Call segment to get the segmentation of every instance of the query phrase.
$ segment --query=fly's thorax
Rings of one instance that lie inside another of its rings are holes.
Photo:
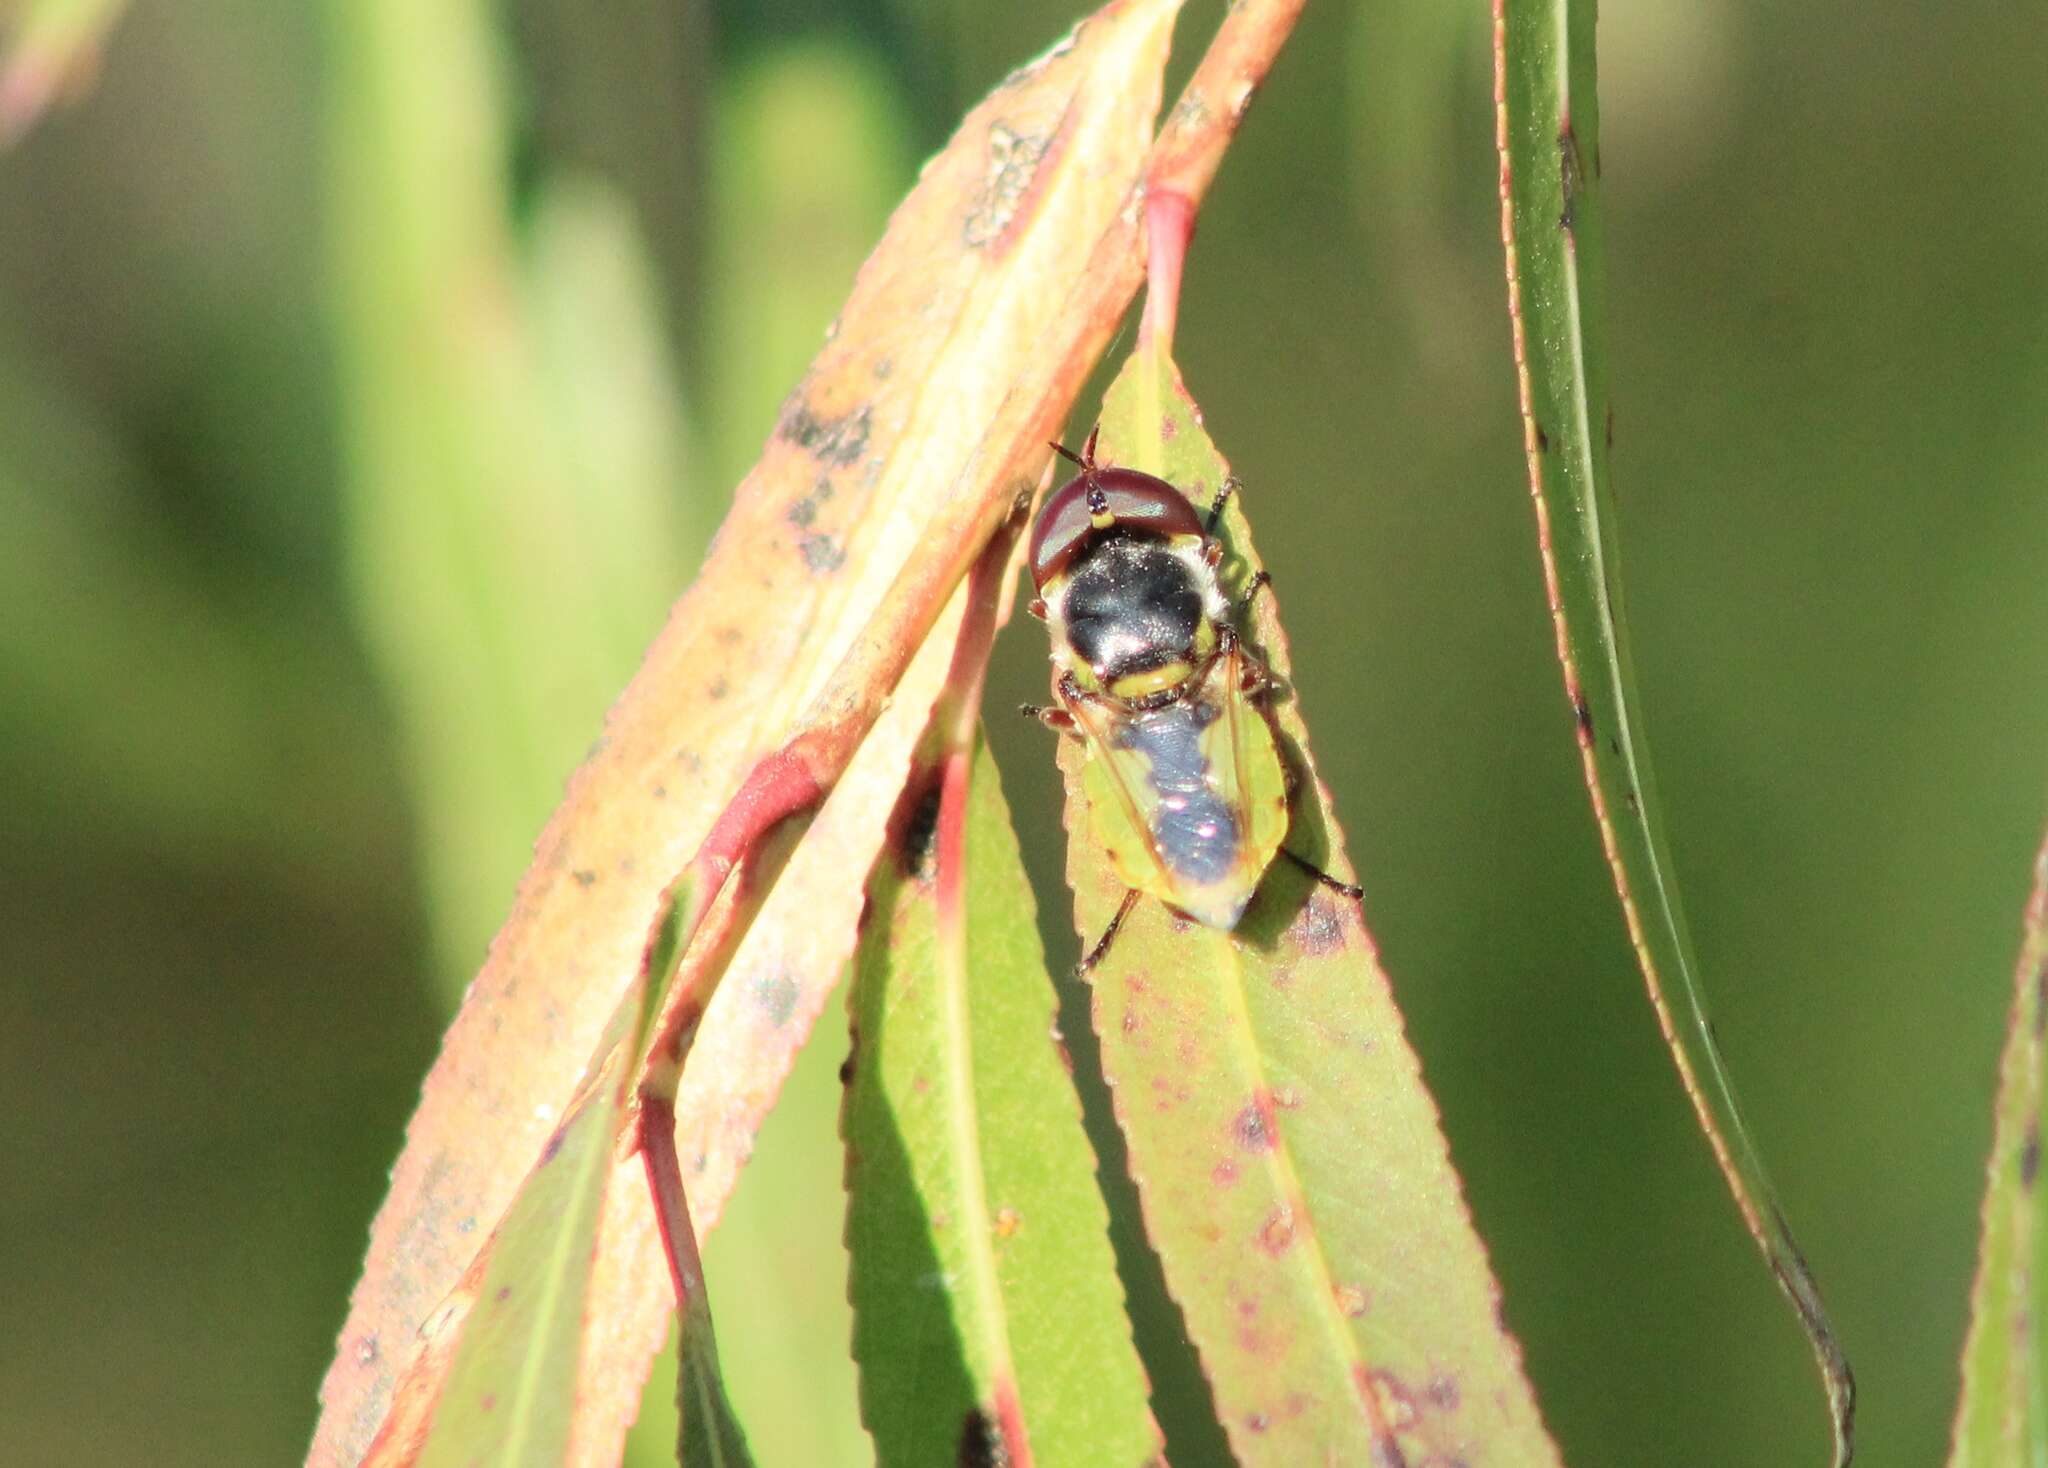
[[[1199,536],[1111,534],[1092,543],[1043,589],[1055,662],[1085,688],[1124,700],[1136,700],[1177,688],[1198,670],[1216,649],[1229,607]]]

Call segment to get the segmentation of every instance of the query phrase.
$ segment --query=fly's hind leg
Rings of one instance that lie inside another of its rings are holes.
[[[1213,542],[1220,523],[1224,508],[1229,498],[1243,488],[1242,480],[1233,475],[1226,478],[1218,489],[1207,516],[1204,529],[1205,536]]]
[[[1281,847],[1280,854],[1321,884],[1338,893],[1353,900],[1361,900],[1364,894],[1362,888],[1354,884],[1344,882],[1288,848]]]
[[[1093,970],[1106,954],[1124,922],[1142,894],[1135,888],[1128,888],[1115,915],[1102,935],[1081,960],[1075,970],[1076,976],[1084,978]]]

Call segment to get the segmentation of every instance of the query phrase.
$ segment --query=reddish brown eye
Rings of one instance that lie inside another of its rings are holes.
[[[1131,468],[1105,467],[1087,471],[1064,484],[1045,501],[1034,527],[1030,548],[1031,567],[1035,585],[1042,588],[1048,580],[1062,572],[1096,533],[1087,502],[1090,482],[1100,487],[1118,529],[1164,536],[1203,535],[1202,521],[1190,501],[1167,481]]]

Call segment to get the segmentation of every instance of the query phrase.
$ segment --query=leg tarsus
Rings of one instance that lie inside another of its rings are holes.
[[[1290,849],[1282,847],[1279,853],[1320,883],[1334,891],[1353,900],[1362,900],[1364,893],[1362,888],[1354,884],[1344,882]]]
[[[1237,476],[1233,475],[1226,478],[1219,487],[1208,513],[1205,528],[1205,535],[1214,538],[1222,516],[1223,510],[1229,498],[1243,487],[1242,482]]]
[[[1102,935],[1077,965],[1075,972],[1077,977],[1086,978],[1106,954],[1124,922],[1141,895],[1137,888],[1128,888],[1117,912]]]
[[[1018,705],[1018,710],[1021,715],[1035,720],[1058,733],[1071,735],[1079,733],[1073,716],[1062,708],[1035,705],[1026,703]]]

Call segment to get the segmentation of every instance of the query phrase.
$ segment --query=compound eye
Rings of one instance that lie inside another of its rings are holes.
[[[1094,551],[1074,570],[1063,605],[1066,635],[1076,654],[1101,677],[1112,679],[1191,658],[1205,609],[1190,567],[1161,544],[1111,540]]]

